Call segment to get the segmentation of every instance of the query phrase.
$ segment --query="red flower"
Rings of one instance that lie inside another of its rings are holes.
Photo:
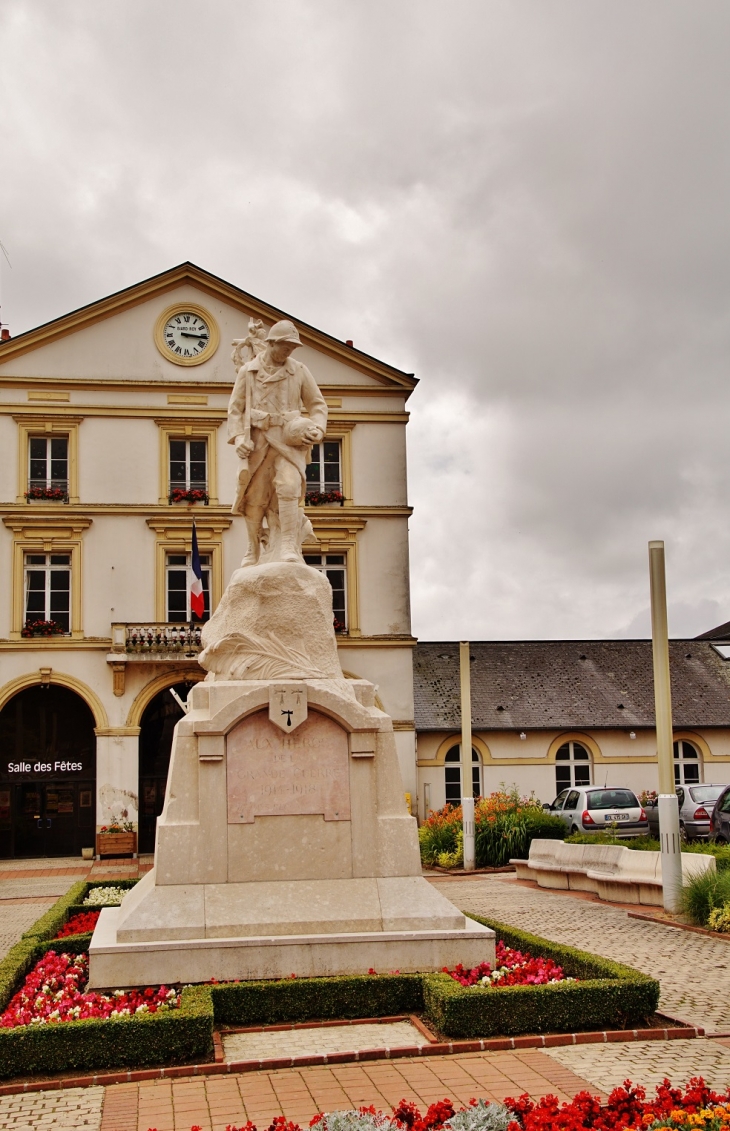
[[[502,987],[514,985],[542,985],[566,980],[563,969],[551,960],[540,957],[535,958],[528,953],[523,953],[506,946],[503,941],[499,940],[496,947],[495,964],[494,969],[486,961],[468,971],[460,963],[451,971],[444,967],[443,972],[447,973],[466,988],[478,985]]]
[[[79,913],[71,917],[64,926],[60,929],[55,938],[59,939],[72,935],[93,932],[99,917],[101,911],[90,911],[83,913]]]

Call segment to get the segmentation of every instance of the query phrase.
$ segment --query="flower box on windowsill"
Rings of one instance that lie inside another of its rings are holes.
[[[52,488],[34,487],[25,492],[25,497],[27,502],[36,501],[53,501],[67,503],[69,502],[69,495],[67,489],[61,488]]]
[[[305,506],[316,506],[333,505],[342,506],[344,502],[344,496],[340,490],[333,490],[329,491],[307,491],[305,497]]]
[[[27,620],[21,631],[22,638],[43,637],[47,637],[63,635],[68,635],[65,629],[57,622],[53,620],[41,620],[31,621]]]
[[[170,491],[168,500],[171,504],[184,502],[190,504],[199,504],[208,505],[209,501],[209,495],[204,489],[191,489],[175,488]]]
[[[100,857],[106,856],[135,855],[137,851],[137,833],[132,831],[121,831],[117,832],[100,832],[96,834],[96,855]]]

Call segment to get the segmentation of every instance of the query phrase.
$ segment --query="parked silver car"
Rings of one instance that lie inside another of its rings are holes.
[[[677,786],[676,791],[678,797],[679,809],[680,835],[685,836],[687,840],[704,839],[710,837],[710,822],[713,810],[718,799],[727,787],[723,785],[703,784]],[[658,809],[655,803],[646,805],[646,810],[651,834],[658,838],[659,834],[659,824]]]
[[[648,834],[647,815],[632,790],[620,787],[599,787],[584,786],[573,789],[564,789],[551,805],[545,807],[564,821],[570,833],[613,831],[620,837],[634,837]]]

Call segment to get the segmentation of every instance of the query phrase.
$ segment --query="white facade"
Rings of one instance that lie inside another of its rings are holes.
[[[138,749],[144,708],[167,686],[204,676],[193,655],[134,650],[131,626],[167,624],[171,562],[190,553],[193,518],[201,552],[209,564],[211,609],[246,549],[245,523],[230,514],[238,462],[226,438],[226,408],[235,374],[229,342],[246,336],[250,315],[269,325],[285,315],[189,263],[0,345],[0,566],[5,581],[0,609],[0,724],[16,695],[33,686],[65,687],[79,695],[92,711],[96,738],[95,824],[98,829],[124,810],[136,826],[139,795]],[[307,508],[320,544],[305,547],[305,554],[334,556],[346,587],[346,630],[337,637],[341,663],[346,674],[375,682],[383,708],[393,717],[405,790],[416,796],[411,633],[408,582],[408,508],[406,486],[406,403],[415,379],[297,321],[304,346],[296,354],[311,369],[330,407],[327,440],[339,444],[342,502]],[[198,364],[177,364],[157,343],[154,330],[165,310],[188,306],[202,309],[221,342]],[[42,608],[43,596],[28,597],[28,587],[53,568],[68,572],[70,591],[68,632],[47,638],[21,635],[30,620],[29,607]],[[174,441],[205,441],[207,503],[170,502],[170,443]],[[52,438],[66,439],[68,501],[27,498],[35,454]],[[15,806],[12,756],[0,755],[0,826],[8,799]],[[23,777],[28,791],[32,771]]]

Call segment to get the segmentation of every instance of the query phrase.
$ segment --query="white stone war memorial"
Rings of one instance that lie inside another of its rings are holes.
[[[247,338],[235,343],[234,358],[239,367],[229,409],[229,436],[240,462],[233,513],[244,516],[249,547],[205,629],[200,663],[209,674],[189,692],[187,715],[176,726],[164,810],[158,821],[154,869],[125,897],[121,907],[103,909],[90,946],[90,987],[366,973],[369,969],[415,971],[494,960],[494,932],[466,918],[422,877],[416,823],[406,810],[391,718],[375,705],[375,687],[367,680],[344,679],[336,649],[331,588],[325,575],[304,563],[301,547],[314,536],[302,505],[308,453],[326,432],[327,406],[310,371],[291,355],[300,343],[295,325],[282,320],[264,334],[253,321]]]

